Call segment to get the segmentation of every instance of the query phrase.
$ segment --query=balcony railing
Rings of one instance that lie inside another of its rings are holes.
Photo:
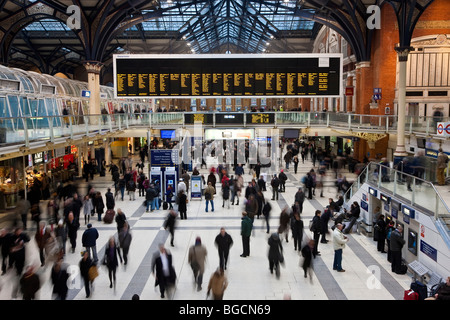
[[[78,115],[34,117],[0,118],[0,147],[6,144],[22,144],[29,147],[30,142],[46,140],[51,141],[59,137],[70,138],[79,135],[91,135],[97,133],[111,132],[137,127],[157,128],[167,126],[186,127],[184,112],[167,113],[142,113],[95,115]],[[266,123],[274,127],[286,128],[299,127],[327,127],[336,129],[369,132],[375,132],[396,133],[397,127],[397,117],[388,115],[363,115],[327,112],[264,112],[268,114],[273,113],[273,123]],[[436,134],[437,119],[432,117],[407,117],[405,131],[411,133],[427,135]],[[259,125],[246,123],[245,118],[242,124],[231,123],[227,125],[247,127],[251,126],[255,127]],[[203,126],[216,126],[216,115],[223,112],[210,112],[213,116],[213,122]],[[438,119],[442,122],[450,121],[450,118]]]

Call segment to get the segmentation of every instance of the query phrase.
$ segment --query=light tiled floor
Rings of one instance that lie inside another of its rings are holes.
[[[215,212],[204,212],[204,201],[193,199],[188,203],[188,220],[178,220],[175,235],[175,247],[170,247],[170,236],[162,227],[167,211],[161,210],[149,213],[142,207],[143,198],[138,198],[134,201],[116,201],[116,209],[122,208],[132,228],[133,239],[129,255],[128,266],[120,265],[117,271],[117,283],[115,288],[110,288],[107,270],[102,265],[99,277],[95,280],[94,287],[90,300],[130,300],[133,294],[138,294],[142,300],[160,300],[159,288],[154,286],[154,278],[150,269],[151,256],[156,252],[160,242],[164,242],[173,255],[173,262],[177,275],[176,285],[172,293],[164,299],[204,300],[206,296],[206,287],[210,276],[218,266],[219,262],[217,250],[214,244],[214,238],[219,232],[220,227],[224,226],[235,242],[230,253],[228,268],[225,272],[230,282],[223,299],[244,300],[279,300],[289,296],[295,300],[307,299],[312,300],[402,300],[404,290],[410,287],[411,276],[392,274],[385,254],[377,253],[375,241],[363,235],[352,233],[348,244],[343,253],[343,266],[346,272],[340,273],[332,270],[333,254],[333,245],[331,241],[327,244],[318,244],[321,255],[314,260],[314,272],[312,280],[304,278],[300,265],[301,259],[293,247],[293,241],[283,242],[285,260],[279,280],[270,273],[267,257],[268,245],[263,219],[255,219],[253,236],[251,238],[251,257],[241,258],[242,246],[240,235],[240,220],[245,197],[240,196],[240,204],[229,209],[221,207],[221,196],[217,195],[215,201]],[[207,262],[203,282],[203,291],[197,292],[193,282],[193,275],[187,260],[188,250],[198,235],[208,250]],[[298,174],[289,171],[291,178],[287,183],[285,193],[281,193],[279,201],[272,201],[271,231],[275,231],[278,226],[279,214],[285,203],[292,205],[301,177],[313,167],[309,161],[304,165],[300,165]],[[76,300],[85,300],[85,292],[77,272],[77,267],[81,257],[81,236],[86,227],[81,217],[81,227],[78,233],[76,253],[67,253],[65,261],[71,268],[73,282],[67,299]],[[305,235],[310,236],[308,225],[316,209],[327,205],[329,197],[336,197],[335,187],[325,187],[324,197],[305,201],[302,217],[305,225]],[[104,246],[111,235],[117,236],[115,223],[108,225],[92,219],[93,226],[99,229],[100,236],[97,242],[97,247],[100,259],[104,254]],[[50,280],[51,262],[44,267],[38,267],[42,285],[37,298],[43,300],[52,300],[52,285]],[[1,288],[0,299],[7,300],[12,298],[13,286],[17,281],[14,270],[8,270],[7,274],[0,277]],[[27,245],[27,264],[40,265],[33,230],[28,230],[32,239]],[[106,188],[112,184],[109,174],[105,177],[95,177],[92,185],[104,195]],[[79,187],[80,193],[84,195],[86,186],[83,182]],[[265,199],[271,199],[271,187],[265,193]],[[245,181],[251,179],[246,168]],[[346,174],[350,181],[355,177],[350,174]],[[327,179],[333,181],[333,177],[330,173]]]

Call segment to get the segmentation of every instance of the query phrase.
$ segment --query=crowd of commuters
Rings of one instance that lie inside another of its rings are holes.
[[[33,240],[26,231],[29,226],[27,215],[31,212],[31,218],[37,229],[34,239],[38,247],[41,266],[52,263],[51,279],[55,299],[66,299],[68,291],[67,284],[67,265],[64,260],[67,253],[76,251],[77,237],[81,235],[83,248],[79,266],[87,298],[90,297],[99,264],[106,266],[111,289],[116,287],[117,268],[121,264],[127,264],[132,235],[126,215],[117,205],[128,197],[129,201],[141,200],[147,212],[159,211],[163,202],[167,202],[167,215],[163,226],[171,234],[170,245],[174,247],[175,232],[178,220],[188,219],[190,174],[184,169],[177,186],[170,185],[166,190],[161,190],[160,181],[156,180],[151,181],[144,173],[145,154],[136,164],[130,157],[120,159],[119,164],[110,163],[109,168],[115,193],[109,187],[104,195],[90,185],[87,194],[81,195],[72,184],[60,185],[54,195],[48,196],[48,217],[47,224],[40,219],[39,202],[25,200],[23,194],[18,203],[15,230],[3,229],[0,235],[3,261],[2,266],[3,275],[10,268],[14,268],[18,279],[12,298],[22,291],[23,299],[35,299],[42,282],[36,274],[37,266],[25,266],[25,244]],[[261,163],[251,166],[251,179],[245,187],[244,180],[244,164],[235,163],[232,167],[223,164],[210,168],[207,178],[202,176],[205,185],[202,194],[205,200],[205,213],[214,213],[214,200],[222,199],[222,211],[242,202],[241,237],[242,259],[251,256],[251,241],[255,226],[255,219],[263,219],[267,234],[268,260],[268,269],[279,278],[288,244],[292,238],[293,248],[301,258],[300,266],[304,275],[312,280],[314,259],[321,255],[318,247],[332,241],[334,254],[332,269],[338,272],[346,272],[342,265],[343,255],[351,231],[360,216],[360,209],[357,202],[352,203],[348,211],[344,209],[343,195],[351,186],[342,169],[347,165],[349,170],[356,169],[350,156],[338,157],[332,153],[315,146],[314,142],[306,143],[298,140],[287,145],[284,159],[285,167],[268,178]],[[395,226],[383,216],[378,216],[375,230],[378,251],[388,254],[387,258],[391,263],[393,272],[402,273],[401,250],[404,244],[401,224]],[[230,249],[236,244],[223,226],[213,242],[218,252],[219,264],[207,283],[207,296],[212,293],[212,299],[222,299],[228,284],[226,273]],[[160,243],[159,249],[153,256],[151,269],[162,298],[175,286],[176,275],[170,250]],[[282,193],[286,192],[292,163],[294,175],[305,165],[305,160],[312,160],[313,166],[296,184],[294,203],[281,209],[277,225],[271,230],[270,217],[274,215],[272,201],[279,201]],[[317,196],[324,197],[325,177],[334,177],[336,194],[322,210],[316,210],[309,226],[311,238],[305,232],[306,226],[302,217],[304,213],[304,202]],[[201,238],[197,237],[194,244],[189,248],[188,259],[198,292],[202,290],[207,250]],[[100,232],[91,224],[91,217],[97,214],[97,220],[106,222],[107,212],[113,210],[118,234],[110,237],[103,252],[97,252],[97,242]],[[330,221],[334,221],[331,234],[331,239],[327,239]],[[86,182],[93,178],[90,171],[86,171]],[[194,167],[192,175],[201,175],[198,169]],[[267,199],[265,192],[270,192],[273,198]],[[85,228],[80,231],[83,219]]]

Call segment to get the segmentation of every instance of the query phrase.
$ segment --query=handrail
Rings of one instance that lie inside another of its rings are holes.
[[[356,181],[358,190],[364,182],[375,185],[378,188],[382,188],[396,196],[402,197],[404,199],[411,205],[419,206],[428,210],[434,213],[435,220],[438,220],[441,215],[446,215],[450,213],[450,209],[433,183],[433,182],[425,180],[404,172],[381,164],[382,163],[369,162],[357,177],[351,188],[345,192],[344,199],[349,200],[354,196],[353,188]],[[427,189],[423,190],[417,190],[417,192],[424,193],[430,196],[434,194],[434,205],[431,210],[430,207],[433,203],[433,198],[426,198],[426,205],[418,199],[417,200],[416,187],[421,188],[418,186],[428,186],[434,192],[427,192]],[[406,186],[415,187],[405,191],[403,187],[399,187],[405,185],[403,181],[406,181]],[[375,172],[376,179],[371,179],[370,175]],[[389,182],[383,181],[383,177],[388,177]],[[362,184],[361,178],[364,176],[365,180]],[[388,184],[394,182],[393,188]],[[411,198],[408,200],[408,194],[411,193]],[[394,179],[391,182],[392,175]],[[400,176],[400,183],[398,180]]]
[[[187,126],[184,114],[212,114],[213,123],[203,125],[215,127],[219,124],[215,117],[221,114],[249,114],[253,112],[226,112],[209,111],[205,112],[160,112],[138,113],[117,113],[111,114],[73,115],[29,116],[0,118],[0,146],[5,143],[14,144],[24,144],[28,147],[31,141],[50,138],[51,142],[57,136],[64,136],[71,137],[76,133],[83,133],[109,131],[111,132],[116,129],[139,127],[145,126],[149,128],[161,126]],[[341,129],[345,131],[381,132],[392,133],[397,131],[397,116],[391,115],[368,115],[348,113],[320,112],[307,112],[269,111],[262,114],[273,114],[273,121],[265,124],[280,128],[284,127],[288,128],[294,126],[319,127]],[[409,118],[409,133],[422,134],[429,134],[432,122],[436,123],[436,119],[432,117],[422,117],[425,121],[426,127],[422,124],[413,126],[413,118]],[[247,127],[253,124],[244,121],[241,125]],[[438,119],[446,122],[450,118]],[[240,125],[229,123],[228,125]],[[252,125],[262,125],[256,123]]]

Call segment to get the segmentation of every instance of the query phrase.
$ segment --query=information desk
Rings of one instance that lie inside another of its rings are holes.
[[[147,97],[151,98],[164,97],[184,97],[188,98],[203,97],[297,97],[307,96],[324,97],[341,97],[343,92],[342,83],[342,54],[259,54],[171,55],[158,55],[136,54],[134,55],[114,55],[114,85],[116,98],[131,97]]]

